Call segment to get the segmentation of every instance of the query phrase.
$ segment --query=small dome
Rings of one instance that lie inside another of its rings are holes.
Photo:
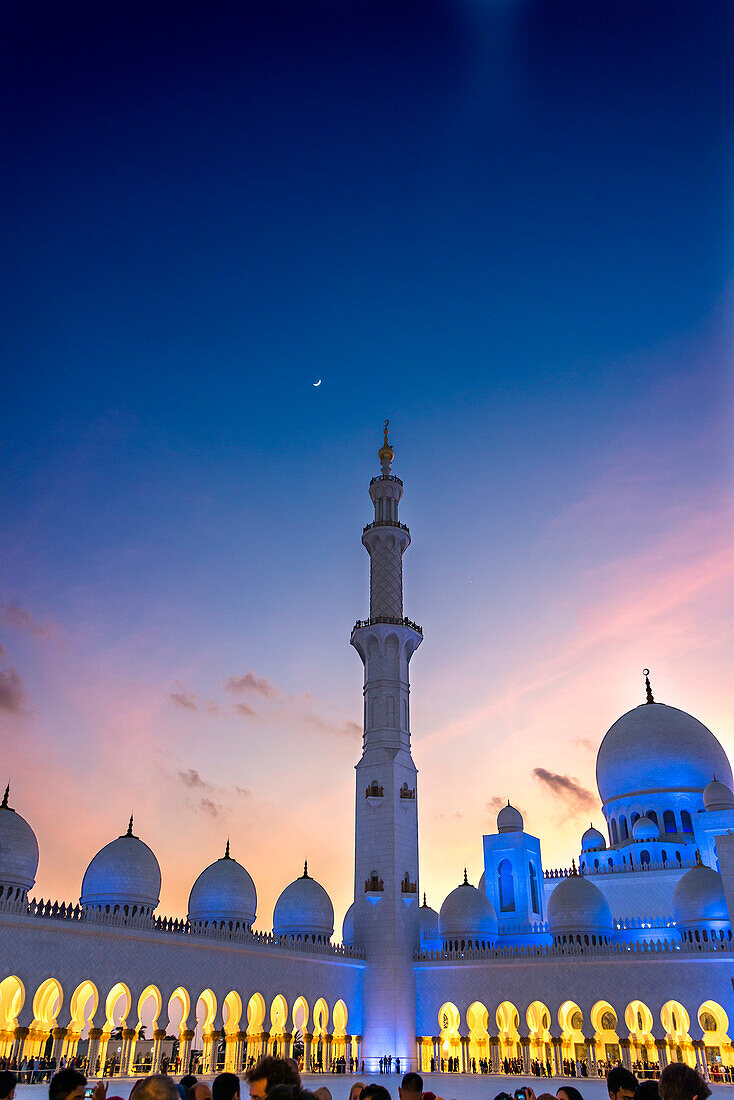
[[[594,933],[609,936],[613,931],[613,922],[610,907],[602,891],[590,881],[579,875],[570,875],[559,883],[552,892],[547,903],[547,918],[550,931],[556,936],[564,934]]]
[[[476,888],[468,883],[465,875],[464,882],[449,894],[442,905],[439,915],[439,935],[444,940],[458,940],[494,939],[498,933],[497,915],[489,899]]]
[[[695,926],[711,922],[730,922],[730,917],[725,897],[722,878],[720,874],[707,866],[697,865],[688,870],[677,883],[673,895],[673,915],[677,925],[684,927]]]
[[[639,792],[657,792],[687,790],[702,791],[714,773],[728,785],[732,784],[732,771],[725,751],[713,733],[694,717],[677,708],[654,702],[642,704],[619,718],[608,731],[598,751],[596,768],[597,786],[603,803]]]
[[[581,848],[582,852],[592,852],[602,850],[606,848],[606,840],[602,833],[591,825],[584,833],[581,840]]]
[[[426,940],[434,940],[439,938],[439,914],[431,907],[427,905],[425,893],[423,903],[418,909],[419,927],[421,941]]]
[[[640,816],[634,823],[632,827],[632,836],[635,841],[648,841],[660,839],[660,830],[653,820],[645,816]]]
[[[9,785],[0,807],[0,886],[11,888],[3,893],[8,897],[12,891],[19,890],[26,892],[34,886],[39,858],[38,844],[34,831],[23,817],[8,805]]]
[[[342,929],[342,943],[346,946],[353,946],[354,942],[354,903],[352,903],[346,912],[343,920]]]
[[[516,832],[522,832],[524,824],[522,814],[514,807],[512,807],[508,799],[507,806],[503,807],[499,812],[497,816],[497,828],[499,833]]]
[[[705,788],[703,792],[703,799],[706,811],[714,811],[734,809],[734,794],[729,786],[714,778]]]
[[[486,895],[486,883],[485,872],[483,871],[481,875],[478,883],[477,888],[481,893]]]
[[[84,908],[126,907],[151,913],[159,903],[161,875],[157,859],[151,849],[132,832],[133,820],[131,816],[127,833],[104,846],[92,859],[83,878],[80,901]]]
[[[306,864],[303,876],[289,884],[280,895],[276,903],[273,916],[273,931],[275,935],[308,936],[316,936],[328,939],[332,936],[334,927],[334,913],[332,903],[325,889],[314,879],[308,876]]]
[[[224,856],[205,868],[197,878],[190,892],[188,907],[188,921],[193,924],[233,924],[250,928],[256,918],[257,896],[255,885],[248,871],[236,860],[230,856],[228,840]]]

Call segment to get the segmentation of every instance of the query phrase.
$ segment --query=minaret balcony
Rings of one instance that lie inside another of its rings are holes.
[[[397,625],[407,627],[413,630],[422,637],[423,633],[422,627],[417,624],[406,617],[401,617],[378,616],[372,618],[356,621],[352,631],[352,634],[359,629],[373,626],[378,624]]]
[[[370,486],[381,481],[387,481],[394,482],[403,487],[403,483],[401,479],[395,475],[389,474],[381,474],[370,479]]]
[[[368,804],[375,806],[379,805],[383,802],[384,796],[384,788],[375,781],[370,784],[366,789],[365,794],[365,798]]]
[[[385,519],[382,519],[371,522],[363,527],[363,534],[372,529],[380,527],[394,527],[404,531],[410,534],[409,527],[405,524],[396,520]]]
[[[411,882],[407,871],[405,876],[401,883],[401,890],[402,898],[406,906],[410,906],[417,897],[417,882]]]
[[[415,788],[409,788],[407,782],[404,782],[400,790],[400,800],[415,800],[416,794]]]
[[[375,906],[384,896],[384,880],[378,877],[375,872],[365,882],[365,897]]]

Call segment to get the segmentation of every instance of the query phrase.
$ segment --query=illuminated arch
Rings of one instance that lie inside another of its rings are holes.
[[[155,1006],[155,1013],[151,1022],[152,1029],[157,1029],[159,1020],[163,1006],[163,1000],[162,995],[157,986],[150,984],[143,991],[138,999],[137,1010],[137,1021],[136,1030],[139,1034],[140,1029],[143,1024],[142,1015],[143,1009],[147,1002],[152,999]]]
[[[469,1031],[469,1060],[477,1063],[482,1059],[490,1059],[488,1027],[489,1014],[487,1008],[483,1003],[475,1001],[468,1008],[466,1014],[466,1020]]]
[[[118,982],[112,987],[107,996],[105,1003],[105,1020],[104,1031],[110,1033],[117,1026],[125,1026],[132,1004],[132,998],[129,988],[123,982]],[[120,1019],[117,1025],[115,1019],[116,1012],[121,998],[124,998],[124,1009],[121,1014]]]
[[[206,988],[201,992],[197,1001],[197,1023],[201,1028],[203,1036],[211,1030],[216,1016],[217,1008],[217,1000],[215,994],[210,988]],[[200,1014],[200,1006],[203,1006],[203,1014]]]
[[[663,1005],[660,1015],[661,1023],[665,1029],[670,1061],[682,1061],[695,1068],[696,1058],[689,1030],[690,1026],[690,1018],[688,1012],[679,1001],[671,1000]]]
[[[288,1017],[288,1004],[283,994],[277,994],[273,999],[270,1006],[270,1041],[271,1053],[278,1056],[284,1056],[285,1048],[284,1036]]]
[[[536,1000],[529,1005],[526,1014],[526,1021],[531,1042],[531,1057],[544,1062],[548,1061],[550,1057],[550,1049],[551,1037],[549,1029],[551,1018],[551,1014],[547,1006],[542,1002]]]
[[[262,1033],[264,1029],[264,1024],[266,1008],[266,1004],[263,996],[259,993],[253,993],[249,1000],[247,1007],[247,1034],[253,1037]]]
[[[15,1029],[18,1023],[18,1016],[25,1001],[25,988],[22,982],[18,977],[13,975],[5,977],[0,984],[0,1058],[9,1055],[13,1043]]]
[[[440,1044],[440,1059],[445,1062],[449,1058],[455,1058],[460,1056],[460,1038],[459,1034],[460,1014],[456,1005],[451,1002],[445,1002],[439,1010],[438,1017]]]
[[[646,1004],[638,1000],[632,1000],[625,1009],[625,1022],[629,1033],[628,1037],[630,1041],[634,1059],[646,1064],[657,1061],[657,1052],[653,1032],[654,1022],[652,1012]]]
[[[590,1018],[594,1031],[594,1038],[597,1058],[601,1058],[611,1062],[617,1062],[621,1060],[620,1038],[618,1032],[618,1017],[615,1010],[608,1000],[600,1000],[595,1003],[590,1012]]]
[[[733,1065],[734,1059],[730,1046],[731,1042],[728,1032],[729,1026],[728,1016],[723,1007],[713,1000],[707,1000],[701,1004],[697,1013],[699,1025],[701,1027],[707,1064],[711,1065],[720,1059],[723,1065]]]
[[[226,1034],[236,1034],[240,1029],[240,1024],[243,1012],[243,1005],[242,1000],[238,992],[231,990],[224,999],[222,1008],[223,1012],[223,1029]]]
[[[293,1003],[292,1012],[292,1025],[294,1033],[299,1030],[302,1034],[307,1030],[309,1019],[309,1008],[308,1003],[304,997],[300,994]]]
[[[32,1056],[40,1056],[49,1053],[47,1046],[50,1040],[51,1031],[58,1026],[58,1018],[63,1002],[63,992],[60,982],[54,978],[48,978],[41,983],[34,996],[32,1005],[33,1017],[31,1028],[33,1036],[29,1036],[24,1047]]]
[[[173,992],[168,999],[167,1005],[168,1021],[169,1028],[172,1026],[178,1026],[179,1036],[183,1032],[187,1030],[188,1020],[191,1010],[191,997],[187,990],[183,987],[179,985]],[[179,1006],[181,1014],[178,1025],[174,1024],[171,1013],[171,1005]]]
[[[496,1011],[496,1020],[500,1042],[500,1058],[513,1058],[518,1056],[519,1044],[519,1013],[516,1007],[512,1002],[504,1001],[498,1007]]]
[[[562,1032],[562,1056],[574,1062],[578,1056],[585,1057],[585,1043],[583,1031],[584,1020],[582,1011],[577,1003],[571,1000],[567,1000],[560,1007],[558,1013],[558,1022]],[[576,1050],[579,1046],[583,1048],[583,1052]]]

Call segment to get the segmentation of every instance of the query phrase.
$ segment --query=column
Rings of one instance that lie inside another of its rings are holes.
[[[151,1053],[152,1058],[150,1072],[151,1075],[160,1073],[163,1050],[163,1043],[166,1033],[164,1029],[155,1029],[153,1033],[153,1045]]]
[[[667,1040],[655,1038],[654,1041],[656,1047],[658,1060],[661,1072],[668,1063],[667,1052]]]
[[[67,1028],[53,1028],[51,1033],[53,1040],[50,1057],[56,1061],[57,1065],[61,1057],[62,1049],[64,1041],[67,1035]]]
[[[595,1037],[591,1036],[584,1039],[587,1048],[589,1064],[589,1072],[590,1076],[595,1076],[597,1071],[596,1046],[596,1042]]]
[[[704,1079],[708,1079],[708,1068],[705,1055],[705,1046],[703,1040],[693,1040],[693,1046],[696,1057],[696,1067],[698,1071]]]
[[[311,1069],[311,1048],[313,1037],[313,1033],[304,1032],[303,1035],[304,1046],[303,1063],[303,1073],[310,1073]]]
[[[522,1052],[523,1069],[525,1074],[530,1074],[530,1041],[529,1037],[521,1037],[520,1040]]]
[[[490,1035],[489,1038],[490,1050],[491,1072],[496,1074],[500,1072],[499,1067],[499,1037],[495,1035]]]
[[[188,1074],[190,1069],[191,1050],[192,1042],[195,1034],[193,1030],[185,1030],[180,1032],[179,1052],[180,1070],[182,1076]]]
[[[324,1058],[323,1068],[325,1072],[331,1072],[332,1054],[332,1049],[333,1035],[330,1033],[325,1033],[323,1044]]]
[[[563,1064],[562,1043],[562,1039],[557,1037],[552,1037],[551,1041],[553,1053],[553,1066],[554,1076],[563,1077]]]
[[[619,1043],[622,1055],[622,1061],[625,1068],[631,1071],[630,1039],[626,1038],[620,1038]]]
[[[362,1043],[363,1039],[361,1035],[356,1036],[357,1049],[357,1053],[358,1071],[361,1063],[362,1053]]]
[[[16,1058],[19,1062],[23,1055],[23,1050],[30,1031],[29,1027],[16,1027],[14,1033],[13,1044],[11,1050],[11,1057]]]
[[[468,1073],[468,1054],[469,1036],[460,1036],[460,1061],[461,1073]]]
[[[103,1075],[107,1056],[107,1052],[110,1040],[110,1036],[108,1032],[102,1030],[99,1042],[98,1056],[99,1064],[99,1075]]]
[[[269,1030],[263,1030],[260,1037],[261,1044],[260,1049],[260,1057],[265,1056],[269,1053],[268,1046],[270,1038],[270,1034]]]

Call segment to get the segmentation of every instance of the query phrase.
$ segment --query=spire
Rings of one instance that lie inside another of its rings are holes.
[[[696,866],[698,867],[703,866],[700,850],[696,849],[695,855],[696,861]]]
[[[575,862],[575,859],[572,859],[572,876],[576,876],[578,874]]]
[[[423,906],[421,907],[427,907],[427,905],[426,894],[424,890],[423,901]]]
[[[389,445],[388,437],[389,419],[386,419],[383,426],[384,434],[384,443],[378,454],[381,465],[383,478],[390,476],[391,467],[394,456],[394,449]]]
[[[2,808],[9,808],[8,803],[10,785],[8,781],[1,804]]]
[[[125,836],[130,837],[134,837],[133,830],[133,814],[131,814],[129,821],[128,828]]]
[[[305,879],[309,879],[308,869],[307,858],[304,862],[304,871],[302,876],[301,877]]]
[[[464,871],[464,873],[463,884],[468,885],[467,870],[465,866]]]
[[[223,858],[225,859],[229,859],[231,858],[230,853],[230,841],[228,837],[226,844],[225,853]]]
[[[645,677],[646,699],[646,703],[650,704],[655,702],[652,691],[649,677],[650,669],[643,669],[643,674]]]

